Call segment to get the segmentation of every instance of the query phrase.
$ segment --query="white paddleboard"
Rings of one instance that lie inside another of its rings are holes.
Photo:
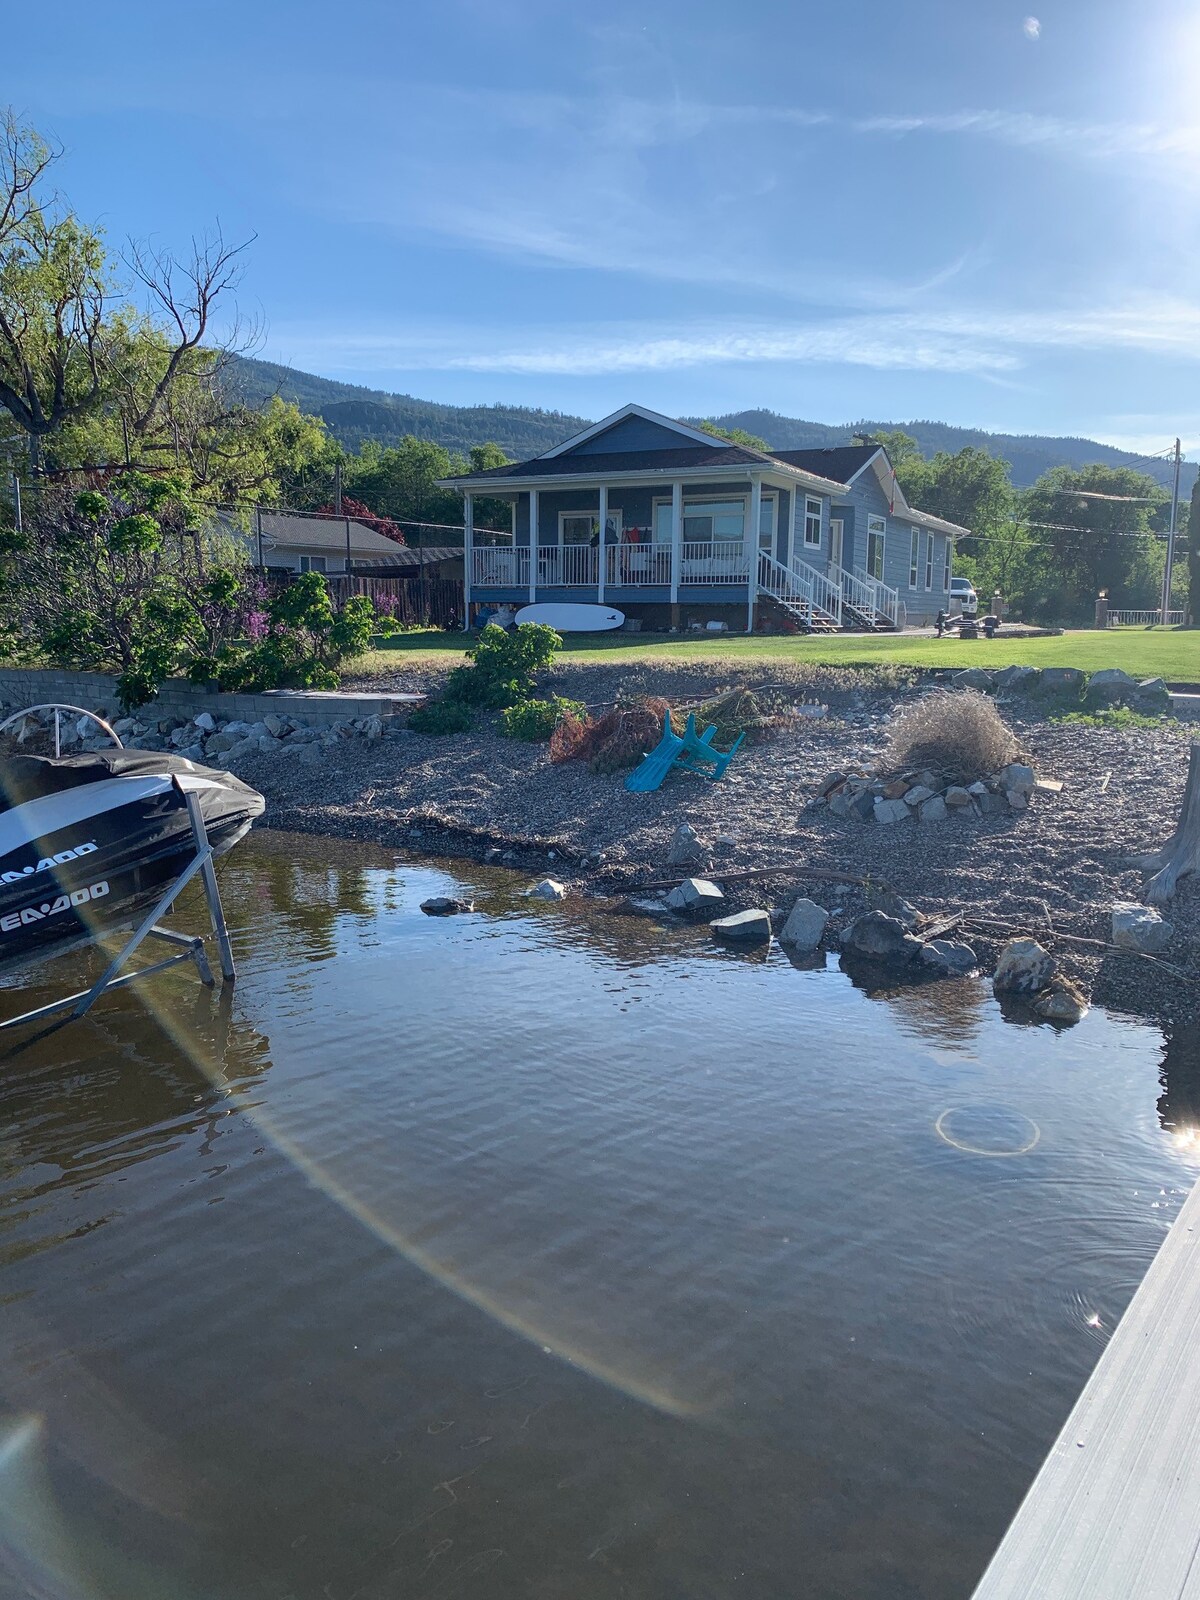
[[[516,624],[536,623],[548,625],[560,632],[580,632],[605,631],[620,627],[626,621],[622,611],[596,604],[544,602],[525,606],[516,613]]]

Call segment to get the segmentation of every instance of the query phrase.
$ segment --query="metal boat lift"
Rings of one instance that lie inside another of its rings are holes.
[[[195,876],[200,875],[218,948],[223,983],[234,984],[236,969],[213,864],[213,853],[197,794],[177,776],[172,780],[186,805],[196,854],[150,909],[95,983],[89,988],[0,1022],[0,1031],[69,1011],[73,1018],[82,1017],[101,996],[190,959],[195,964],[200,981],[211,989],[215,982],[202,935],[186,935],[161,925],[160,919],[168,915],[178,894]],[[119,749],[125,746],[107,721],[86,709],[59,703],[48,703],[22,709],[0,723],[0,734],[37,712],[54,712],[55,758],[61,755],[61,714],[66,713],[94,721]],[[149,938],[174,947],[174,952],[151,964],[123,971],[139,947]],[[95,940],[85,937],[85,944]]]

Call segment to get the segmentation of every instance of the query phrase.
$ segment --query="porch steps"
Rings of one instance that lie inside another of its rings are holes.
[[[790,598],[761,589],[759,599],[767,602],[790,620],[803,632],[832,635],[841,631],[841,626],[835,618],[804,598]]]
[[[843,598],[842,631],[878,633],[896,631],[896,624],[883,613],[865,604],[859,604]]]

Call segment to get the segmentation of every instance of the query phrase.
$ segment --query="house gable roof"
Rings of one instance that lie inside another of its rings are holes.
[[[620,431],[620,425],[632,419],[647,424],[658,433],[678,436],[679,445],[687,442],[698,446],[731,448],[729,442],[634,403],[630,403],[550,449],[535,459],[547,460],[582,451],[588,444],[594,447],[586,453],[606,453],[595,448],[597,442],[607,434]]]

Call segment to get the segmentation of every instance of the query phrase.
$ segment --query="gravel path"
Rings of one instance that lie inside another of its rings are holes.
[[[720,785],[680,773],[651,795],[628,794],[620,776],[595,775],[581,762],[551,767],[545,746],[510,742],[484,717],[472,735],[441,739],[414,735],[339,743],[316,768],[278,757],[246,760],[240,772],[268,797],[267,825],[399,844],[419,853],[481,856],[492,850],[532,873],[552,871],[577,887],[614,894],[667,874],[666,853],[676,825],[687,820],[715,848],[711,875],[785,862],[788,873],[726,886],[734,905],[765,905],[779,915],[802,893],[835,910],[826,941],[835,946],[838,929],[878,897],[856,888],[831,898],[830,884],[804,880],[804,864],[886,881],[923,912],[937,916],[966,912],[1042,938],[1100,1004],[1178,1022],[1200,1019],[1200,983],[1140,958],[1072,945],[1061,934],[1107,940],[1113,901],[1138,898],[1142,877],[1122,863],[1125,855],[1164,843],[1178,820],[1191,728],[1174,724],[1120,731],[1045,721],[1028,702],[1003,708],[1038,775],[1062,779],[1061,795],[1036,794],[1028,812],[923,825],[911,820],[891,826],[837,819],[814,800],[826,775],[853,762],[874,766],[896,708],[922,692],[915,676],[817,669],[782,671],[769,681],[786,685],[791,698],[821,699],[830,709],[821,722],[796,718],[784,730],[741,752]],[[571,666],[554,672],[552,689],[597,706],[612,701],[620,685],[681,698],[704,696],[739,682],[760,686],[764,676],[655,666],[652,683],[612,667]],[[1168,912],[1177,932],[1164,960],[1181,969],[1200,966],[1200,885],[1186,881]],[[986,962],[1005,936],[971,928],[967,936]],[[408,673],[390,687],[434,687]]]

